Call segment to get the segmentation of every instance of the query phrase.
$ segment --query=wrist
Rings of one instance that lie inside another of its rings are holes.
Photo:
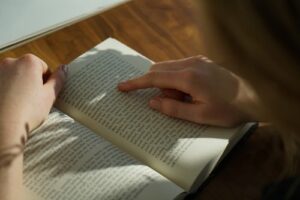
[[[27,139],[27,132],[26,127],[24,124],[22,127],[22,123],[5,122],[1,122],[0,120],[0,148],[3,147],[15,145],[24,145]]]
[[[245,113],[245,116],[247,116],[248,121],[260,121],[263,119],[259,119],[260,113],[259,115],[260,105],[259,99],[253,88],[244,80],[238,77],[239,83],[238,95],[234,101],[234,103],[238,109]]]
[[[9,166],[14,163],[18,160],[21,159],[22,161],[23,153],[24,149],[27,138],[26,136],[26,132],[24,128],[23,129],[15,124],[1,124],[0,122],[0,168],[4,167]]]

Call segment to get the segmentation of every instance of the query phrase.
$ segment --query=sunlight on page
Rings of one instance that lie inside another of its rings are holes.
[[[159,192],[161,199],[172,199],[183,190],[150,168],[142,164],[106,141],[78,123],[69,117],[57,111],[53,111],[50,115],[49,119],[38,129],[30,139],[25,151],[24,170],[24,185],[32,192],[44,199],[66,200],[97,199],[105,200],[124,199],[134,199],[139,200],[146,199],[143,195],[152,193],[156,196]]]
[[[142,75],[148,70],[152,63],[151,61],[128,47],[113,39],[108,39],[88,52],[79,57],[69,64],[69,75],[64,88],[59,97],[56,105],[59,109],[68,114],[120,148],[144,163],[148,165],[186,190],[190,188],[197,177],[205,169],[210,169],[204,172],[208,175],[223,153],[234,134],[238,132],[239,128],[230,129],[211,127],[168,117],[149,108],[148,103],[150,99],[159,94],[159,89],[153,89],[139,90],[127,93],[121,93],[116,89],[118,82]],[[99,94],[103,94],[107,94],[100,101],[94,100],[99,98]],[[207,155],[212,156],[208,159]]]
[[[99,96],[97,96],[89,102],[87,103],[90,105],[97,103],[99,103],[101,100],[102,99],[106,96],[106,93],[104,93],[100,94]]]
[[[181,165],[185,163],[189,163],[189,166],[184,165],[186,171],[188,167],[191,169],[200,168],[198,169],[204,168],[207,164],[208,163],[213,162],[217,162],[219,158],[223,153],[229,141],[230,140],[218,138],[198,138],[194,139],[188,138],[183,138],[178,140],[178,145],[180,145],[180,143],[191,143],[191,145],[182,155],[179,159],[178,165]],[[193,139],[193,143],[189,142]],[[171,156],[175,156],[177,155],[173,155]]]

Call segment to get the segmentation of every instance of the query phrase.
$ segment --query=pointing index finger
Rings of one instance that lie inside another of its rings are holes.
[[[153,87],[157,88],[170,89],[174,89],[187,93],[189,93],[185,87],[186,84],[183,83],[179,76],[180,74],[176,71],[151,71],[146,74],[140,77],[120,83],[118,86],[119,91],[127,92],[139,89],[153,88]]]

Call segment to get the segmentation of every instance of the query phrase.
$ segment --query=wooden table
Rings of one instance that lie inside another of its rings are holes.
[[[47,62],[49,66],[53,69],[62,63],[67,63],[108,37],[113,37],[119,40],[155,61],[159,61],[171,59],[178,59],[203,53],[202,49],[201,32],[197,24],[197,12],[191,0],[136,0],[86,20],[7,52],[0,54],[0,59],[7,57],[18,57],[26,53],[31,53],[35,54]],[[202,190],[198,192],[195,199],[214,200],[226,200],[259,199],[263,186],[278,177],[283,161],[282,153],[279,149],[278,137],[261,127],[244,143],[235,150],[221,168]]]

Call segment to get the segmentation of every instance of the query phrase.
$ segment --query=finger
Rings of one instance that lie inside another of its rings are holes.
[[[149,105],[152,108],[162,113],[171,117],[187,120],[193,122],[199,123],[197,108],[198,105],[179,101],[173,99],[167,98],[156,97],[156,98],[150,100]]]
[[[4,59],[0,61],[0,64],[4,66],[10,66],[10,64],[11,64],[17,60],[17,59],[9,57],[8,57],[4,58]]]
[[[42,59],[38,58],[39,61],[42,67],[43,73],[44,74],[49,73],[50,70],[49,70],[48,66]]]
[[[168,98],[155,97],[154,99],[150,100],[149,105],[152,108],[168,116],[180,119],[186,120],[200,124],[212,125],[214,126],[231,127],[236,126],[238,121],[236,115],[231,111],[225,110],[220,107],[207,105],[208,104],[197,104],[187,103]]]
[[[66,76],[65,67],[64,65],[59,68],[50,76],[48,80],[44,85],[45,96],[47,103],[47,105],[50,107],[48,108],[52,107],[52,106],[56,99],[59,93],[63,87]]]
[[[186,94],[177,90],[171,89],[161,89],[162,94],[161,97],[165,97],[173,99],[180,101],[183,101],[185,98]]]
[[[39,67],[41,69],[42,73],[43,74],[47,73],[48,69],[48,66],[43,60],[36,56],[32,54],[26,54],[24,55],[17,60],[20,62],[22,62],[28,65],[29,66],[35,67]]]
[[[164,89],[174,89],[190,94],[190,89],[189,85],[187,85],[191,83],[182,78],[181,74],[174,71],[168,71],[170,72],[162,71],[152,71],[140,77],[120,83],[117,88],[121,91],[126,92],[139,89],[153,88],[154,87]]]

